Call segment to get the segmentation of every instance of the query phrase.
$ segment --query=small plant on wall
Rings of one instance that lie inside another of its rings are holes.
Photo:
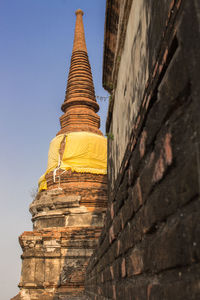
[[[113,133],[106,133],[107,138],[111,140],[114,140],[114,136]]]

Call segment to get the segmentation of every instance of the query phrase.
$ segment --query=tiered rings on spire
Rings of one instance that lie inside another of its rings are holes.
[[[70,72],[69,70],[68,81],[65,100],[62,105],[62,109],[65,113],[67,107],[69,107],[73,105],[80,104],[86,105],[90,107],[91,106],[96,113],[100,109],[95,99],[94,85],[93,84],[92,75],[88,57],[87,52],[80,50],[78,50],[72,53]]]
[[[87,131],[102,135],[101,131],[99,130],[100,124],[100,117],[96,114],[99,110],[99,106],[95,98],[95,94],[91,70],[86,47],[84,29],[82,17],[84,13],[80,9],[76,11],[76,22],[74,40],[72,55],[71,60],[71,64],[69,73],[67,86],[65,99],[63,103],[61,108],[64,113],[65,114],[60,117],[61,129],[58,134],[79,131]]]

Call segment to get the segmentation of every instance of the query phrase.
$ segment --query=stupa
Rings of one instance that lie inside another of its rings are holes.
[[[24,233],[18,238],[23,251],[21,277],[19,285],[20,293],[12,299],[37,300],[65,299],[66,295],[80,295],[84,290],[84,276],[88,261],[97,243],[103,224],[104,216],[107,204],[107,177],[106,173],[107,157],[107,142],[100,130],[100,119],[97,114],[99,107],[95,99],[93,80],[86,47],[83,22],[82,18],[83,12],[79,8],[76,12],[76,22],[73,49],[65,99],[61,107],[64,114],[60,118],[61,129],[50,144],[47,170],[39,181],[39,190],[34,200],[30,206],[30,211],[32,215],[33,231]]]

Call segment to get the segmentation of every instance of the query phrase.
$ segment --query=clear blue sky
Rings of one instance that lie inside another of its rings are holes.
[[[0,267],[1,300],[7,300],[16,295],[18,291],[17,285],[20,279],[21,262],[20,258],[21,250],[18,244],[18,236],[24,231],[32,229],[31,217],[28,208],[32,200],[30,196],[31,189],[37,186],[38,179],[44,172],[46,167],[49,143],[59,130],[59,118],[61,114],[60,107],[64,99],[67,78],[72,48],[75,22],[75,10],[81,8],[84,12],[84,21],[87,47],[95,85],[96,95],[107,96],[107,92],[102,89],[102,67],[105,9],[105,0],[0,0],[0,135],[1,145],[0,149],[1,175],[1,209],[0,228],[1,232]],[[103,101],[100,104],[100,113],[103,133],[106,116],[107,103]]]

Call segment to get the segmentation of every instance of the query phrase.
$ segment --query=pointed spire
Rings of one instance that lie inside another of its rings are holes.
[[[71,64],[69,73],[65,99],[63,104],[62,104],[61,108],[64,113],[65,114],[60,117],[61,129],[58,134],[62,133],[66,133],[76,131],[87,131],[103,135],[99,129],[100,125],[100,117],[96,114],[99,110],[99,106],[95,98],[95,94],[91,70],[86,47],[84,29],[82,15],[83,17],[83,11],[79,9],[76,12],[76,21],[73,47],[71,60]]]
[[[87,51],[85,39],[84,28],[83,21],[82,17],[84,13],[83,12],[81,9],[79,9],[75,12],[76,16],[76,20],[75,31],[74,37],[73,52],[78,50],[85,51],[87,54]]]

